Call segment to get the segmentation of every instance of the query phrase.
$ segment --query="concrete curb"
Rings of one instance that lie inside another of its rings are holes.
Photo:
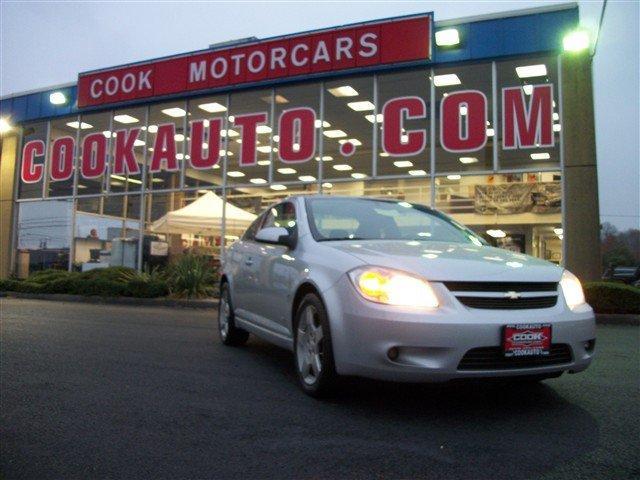
[[[217,308],[218,303],[218,299],[186,299],[152,298],[114,297],[84,296],[80,295],[56,294],[45,294],[14,292],[0,292],[0,297],[4,297],[56,301],[89,303],[98,304],[109,304],[135,306],[147,306],[189,308],[197,308],[201,309],[212,308]],[[632,325],[636,326],[640,325],[640,315],[636,314],[596,314],[596,323],[607,325]]]
[[[217,308],[218,303],[218,299],[181,299],[159,298],[110,297],[89,296],[60,294],[47,294],[12,292],[0,292],[0,297],[56,301],[71,302],[77,302],[99,304],[112,304],[116,305],[170,307],[187,308]]]

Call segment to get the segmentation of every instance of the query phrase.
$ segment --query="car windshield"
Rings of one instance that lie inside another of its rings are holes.
[[[483,239],[467,228],[444,215],[427,207],[402,201],[393,201],[357,198],[306,198],[311,228],[316,241],[361,240],[422,240],[487,245]]]

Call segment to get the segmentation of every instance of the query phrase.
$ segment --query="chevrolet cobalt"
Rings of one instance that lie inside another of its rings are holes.
[[[484,239],[446,215],[424,206],[401,201],[329,196],[291,197],[267,209],[228,250],[221,277],[218,331],[224,345],[243,345],[251,333],[292,351],[300,386],[305,392],[316,397],[328,392],[340,375],[400,381],[436,382],[462,378],[500,377],[537,380],[585,370],[593,358],[595,342],[595,324],[593,311],[586,303],[579,280],[567,270],[537,258],[489,246]]]

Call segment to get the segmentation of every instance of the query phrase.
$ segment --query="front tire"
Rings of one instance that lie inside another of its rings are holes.
[[[244,345],[250,336],[248,332],[235,326],[235,317],[233,311],[228,283],[223,283],[220,292],[220,298],[218,310],[218,331],[221,342],[225,345],[230,346],[237,346]]]
[[[328,317],[323,304],[319,297],[314,294],[307,294],[300,303],[296,315],[294,325],[294,357],[298,381],[303,391],[309,395],[316,398],[324,396],[330,392],[336,384],[337,378],[334,361]]]

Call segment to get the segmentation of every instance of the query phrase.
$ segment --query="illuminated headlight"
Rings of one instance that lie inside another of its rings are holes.
[[[565,300],[568,306],[572,309],[585,303],[585,298],[581,284],[578,278],[567,270],[564,270],[560,283]]]
[[[377,267],[360,267],[349,272],[349,276],[357,290],[365,299],[375,302],[391,305],[417,307],[435,308],[439,305],[438,300],[429,283],[425,280],[407,273],[399,271]]]

